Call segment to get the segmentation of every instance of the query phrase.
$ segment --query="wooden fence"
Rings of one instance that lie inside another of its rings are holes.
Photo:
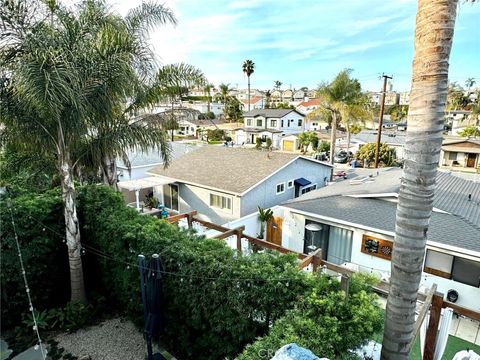
[[[258,246],[265,249],[275,250],[283,254],[291,253],[296,254],[300,261],[299,266],[302,270],[312,264],[312,271],[316,272],[320,267],[328,269],[341,275],[341,288],[348,297],[349,281],[350,277],[355,271],[348,269],[326,261],[322,259],[322,249],[318,249],[313,253],[308,255],[294,251],[273,243],[244,234],[245,227],[243,226],[232,229],[225,227],[206,221],[196,218],[197,211],[176,215],[165,219],[171,223],[176,223],[182,219],[187,219],[188,227],[192,228],[193,221],[199,223],[207,228],[220,232],[221,233],[212,237],[220,240],[232,236],[236,236],[237,242],[236,247],[239,252],[242,252],[241,241],[243,239],[247,240],[250,244]],[[425,302],[416,321],[415,328],[417,334],[426,315],[430,310],[430,318],[425,339],[424,360],[433,360],[433,356],[435,349],[437,334],[442,308],[451,308],[456,313],[474,320],[480,321],[480,313],[457,305],[448,301],[444,301],[444,295],[436,291],[437,284],[434,284],[427,294],[418,293],[418,300]],[[389,284],[385,282],[381,281],[373,287],[373,290],[379,294],[388,296],[389,290]],[[410,345],[410,349],[414,345],[415,337]]]

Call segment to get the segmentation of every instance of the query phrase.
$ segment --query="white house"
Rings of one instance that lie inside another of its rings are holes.
[[[250,98],[250,110],[261,109],[263,109],[266,101],[263,96],[254,96]],[[244,111],[248,110],[249,99],[244,99],[242,101],[241,99],[241,104]]]
[[[358,271],[376,274],[388,280],[391,267],[391,256],[394,244],[396,206],[402,170],[392,168],[379,170],[356,169],[348,171],[349,180],[343,180],[311,192],[273,208],[275,229],[272,236],[279,235],[279,241],[282,246],[298,252],[309,253],[321,247],[323,260]],[[480,201],[480,183],[463,179],[446,172],[439,172],[436,182],[437,186],[434,199],[434,206],[427,235],[427,247],[422,276],[421,285],[430,288],[433,283],[438,284],[438,290],[448,299],[463,307],[476,311],[480,310],[480,216],[477,206]],[[229,227],[246,226],[245,233],[253,236],[259,225],[256,217],[249,216],[228,224]]]
[[[264,109],[260,110],[254,110],[244,113],[244,127],[236,131],[235,143],[240,144],[255,144],[258,137],[264,141],[269,137],[272,141],[273,148],[281,148],[281,140],[283,136],[300,133],[304,131],[304,115],[293,109]]]
[[[383,131],[381,135],[381,143],[384,143],[391,147],[395,149],[397,159],[403,159],[405,146],[406,136],[404,132],[392,131]],[[350,147],[349,151],[355,153],[359,148],[362,145],[370,143],[377,141],[378,131],[368,130],[364,130],[357,134],[351,136]],[[343,140],[340,143],[340,147],[345,148],[347,147],[347,141]]]
[[[207,102],[195,102],[191,103],[187,102],[182,102],[185,107],[199,111],[201,113],[207,113],[209,108]],[[217,117],[223,114],[224,112],[225,105],[223,103],[217,102],[211,102],[210,105],[210,111],[214,113],[216,117]]]
[[[205,220],[219,224],[234,220],[257,211],[257,207],[268,208],[325,185],[331,174],[332,166],[302,155],[222,146],[206,146],[196,151],[191,152],[172,162],[168,168],[160,167],[152,169],[149,173],[162,181],[163,186],[154,187],[154,192],[161,204],[166,205],[169,209],[183,213],[196,210]]]

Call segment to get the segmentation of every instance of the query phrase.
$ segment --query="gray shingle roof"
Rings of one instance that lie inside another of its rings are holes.
[[[299,156],[298,154],[259,151],[254,149],[232,148],[220,146],[206,146],[198,150],[187,154],[172,163],[166,170],[162,167],[155,167],[149,172],[155,175],[160,175],[186,182],[205,186],[240,194],[267,177],[280,168]],[[320,163],[318,165],[329,166]]]
[[[393,132],[382,131],[381,138],[381,142],[392,145],[405,145],[405,134],[397,132],[393,133]],[[358,140],[367,143],[376,142],[377,140],[378,132],[376,131],[365,130],[353,136],[352,135],[352,140]]]
[[[244,117],[249,117],[262,116],[268,118],[280,118],[284,116],[293,111],[303,116],[305,116],[294,109],[256,109],[250,111],[243,114]]]
[[[360,198],[355,198],[343,196],[330,196],[317,199],[304,200],[290,203],[283,204],[283,206],[290,208],[336,219],[381,230],[395,232],[395,223],[396,203],[378,199]],[[480,228],[473,225],[454,215],[433,212],[430,222],[429,230],[427,236],[428,240],[473,251],[480,252]]]
[[[128,151],[127,154],[130,161],[132,167],[154,165],[158,164],[163,163],[162,155],[157,151],[153,149],[145,152],[137,151]],[[170,144],[172,150],[171,155],[171,161],[172,161],[184,155],[189,152],[194,151],[200,148],[200,146],[174,142]],[[124,168],[126,167],[122,160],[118,159],[117,162],[117,166]]]
[[[299,198],[290,201],[291,203],[300,202],[304,200],[320,198],[336,195],[366,195],[371,194],[394,193],[398,194],[400,186],[400,179],[402,174],[402,170],[398,168],[390,168],[386,169],[348,169],[348,180],[340,180],[330,185],[308,193]],[[434,197],[434,207],[458,216],[470,223],[480,228],[480,182],[464,179],[449,172],[439,171],[436,180],[437,184]],[[367,181],[363,183],[354,185],[349,182],[353,179],[360,179],[368,176],[372,175],[371,181]],[[470,193],[472,196],[470,202],[467,197]]]

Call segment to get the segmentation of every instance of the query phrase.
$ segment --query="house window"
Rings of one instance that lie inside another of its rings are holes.
[[[247,126],[252,126],[252,120],[251,119],[248,119],[246,120]]]
[[[221,209],[225,209],[230,210],[232,209],[232,198],[214,194],[210,194],[210,206]]]
[[[294,180],[290,180],[289,182],[288,180],[287,187],[289,189],[293,188],[294,184]]]
[[[457,154],[459,153],[455,152],[449,152],[449,160],[456,161],[457,159]]]
[[[424,271],[431,274],[453,280],[465,284],[476,287],[480,287],[480,262],[467,259],[428,249],[427,251],[424,268]]]
[[[257,119],[256,123],[257,127],[262,127],[262,119]]]
[[[285,183],[283,182],[276,185],[276,193],[277,195],[281,194],[285,192]]]
[[[302,119],[298,119],[298,126],[302,126]]]
[[[283,129],[284,125],[284,120],[281,120],[281,126]]]
[[[271,120],[270,122],[270,126],[273,128],[277,127],[277,120]]]
[[[311,185],[306,187],[301,190],[301,193],[302,195],[316,189],[317,187],[316,183]]]

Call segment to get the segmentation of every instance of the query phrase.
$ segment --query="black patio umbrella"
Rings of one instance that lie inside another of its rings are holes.
[[[166,359],[159,353],[153,354],[152,343],[153,337],[159,334],[160,330],[162,330],[165,324],[162,282],[162,268],[160,258],[157,254],[154,254],[147,265],[145,262],[145,257],[140,254],[138,259],[141,283],[142,294],[142,298],[144,309],[144,336],[147,343],[147,360],[161,360]]]

